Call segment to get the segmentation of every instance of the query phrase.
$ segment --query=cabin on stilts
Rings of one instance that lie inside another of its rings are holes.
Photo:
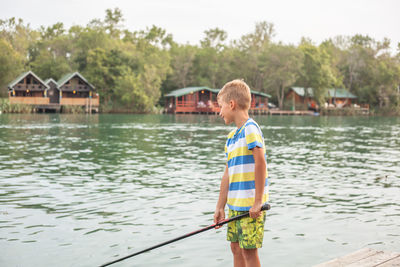
[[[219,90],[206,87],[189,87],[185,88],[174,90],[169,93],[165,96],[165,113],[203,113],[210,114],[219,112],[219,107],[217,101],[217,95]]]
[[[210,114],[216,114],[221,111],[217,102],[217,96],[220,89],[214,89],[207,87],[189,87],[175,90],[165,95],[165,102],[164,113],[177,113]],[[252,98],[249,113],[264,114],[268,114],[268,99],[270,95],[260,92],[251,90],[251,95]]]
[[[52,78],[43,81],[35,74],[31,71],[27,71],[19,76],[8,85],[10,104],[21,104],[34,105],[36,109],[45,111],[49,110],[58,111],[64,106],[80,106],[84,108],[86,112],[98,112],[99,102],[99,98],[98,94],[94,93],[94,86],[89,83],[82,75],[77,72],[66,75],[57,82]]]
[[[285,100],[290,103],[291,109],[295,109],[300,106],[305,104],[309,107],[313,107],[317,104],[314,98],[314,91],[311,87],[306,89],[302,87],[291,87],[285,97]],[[345,89],[341,88],[333,88],[328,90],[325,96],[326,102],[327,107],[337,108],[350,107],[354,102],[357,97]]]
[[[357,98],[358,97],[351,93],[347,90],[343,88],[336,88],[332,89],[328,89],[328,93],[327,97],[328,101],[327,103],[331,105],[333,105],[340,108],[343,107],[349,107],[353,105],[351,104],[355,104],[354,102]]]
[[[49,88],[44,81],[43,81],[35,74],[31,71],[23,73],[14,80],[8,85],[9,93],[9,98],[10,104],[17,104],[40,105],[44,105],[49,104],[49,100],[46,96],[46,92]]]
[[[268,108],[268,99],[271,98],[271,95],[261,92],[253,90],[251,90],[251,105],[249,111],[250,114],[268,114],[269,109]]]
[[[86,111],[89,112],[94,111],[98,112],[99,103],[99,99],[98,94],[95,94],[94,91],[95,87],[88,82],[79,72],[76,72],[64,75],[57,83],[60,91],[60,104],[63,105],[80,106],[84,106]]]

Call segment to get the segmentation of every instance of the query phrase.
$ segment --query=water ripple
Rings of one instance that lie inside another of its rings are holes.
[[[0,266],[77,266],[93,266],[196,229],[210,224],[218,195],[220,178],[225,164],[223,149],[226,136],[232,127],[223,125],[217,116],[124,115],[100,115],[96,116],[47,114],[15,115],[2,114],[0,119],[0,247],[7,258],[0,258]],[[386,250],[399,247],[400,206],[400,120],[396,118],[284,117],[271,117],[261,116],[257,118],[266,140],[272,209],[268,215],[264,244],[268,249],[260,250],[261,258],[267,259],[270,266],[309,266],[331,258],[331,254],[343,254],[367,245]],[[167,248],[142,255],[135,260],[135,266],[161,265],[178,266],[197,266],[202,265],[217,266],[233,264],[227,247],[223,230],[217,230],[174,244]],[[311,257],[307,251],[325,251]],[[292,257],[285,257],[288,251],[292,252]],[[120,265],[130,266],[132,261]]]

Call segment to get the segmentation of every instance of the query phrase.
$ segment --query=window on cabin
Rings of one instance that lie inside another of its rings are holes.
[[[29,77],[26,78],[26,83],[29,84],[31,83],[31,78]]]
[[[31,79],[33,80],[33,84],[38,84],[38,81],[35,79]]]

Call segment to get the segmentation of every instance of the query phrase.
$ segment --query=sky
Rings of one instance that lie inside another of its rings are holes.
[[[142,30],[155,25],[164,29],[173,35],[175,41],[182,43],[198,44],[204,36],[204,31],[216,27],[225,30],[228,34],[228,40],[238,39],[243,35],[253,31],[257,22],[266,21],[274,24],[276,33],[274,40],[289,44],[298,44],[302,37],[308,37],[317,44],[325,40],[339,35],[350,36],[356,34],[368,35],[380,42],[385,37],[391,39],[393,51],[400,40],[400,0],[281,0],[277,1],[267,0],[198,0],[194,1],[186,0],[95,0],[0,0],[0,19],[7,19],[12,17],[21,18],[33,28],[52,25],[62,21],[67,29],[73,25],[85,25],[93,19],[103,19],[107,8],[120,8],[125,18],[124,26],[131,31]]]

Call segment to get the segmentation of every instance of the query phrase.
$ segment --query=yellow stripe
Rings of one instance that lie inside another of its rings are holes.
[[[228,137],[228,139],[234,136],[235,130],[232,130],[228,135],[227,139]]]
[[[230,205],[240,207],[245,207],[252,206],[254,203],[254,198],[228,198],[227,203]],[[266,193],[263,195],[263,199],[262,202],[264,203],[269,200],[269,195],[270,194]]]
[[[248,135],[246,135],[246,143],[249,144],[255,141],[257,141],[263,144],[264,146],[263,141],[261,135],[260,135],[256,133],[252,133]]]
[[[230,176],[229,177],[229,182],[231,183],[235,182],[248,181],[253,181],[255,179],[255,175],[254,172],[248,172],[246,173],[240,173],[234,174]]]
[[[228,154],[228,159],[232,159],[234,157],[248,155],[252,155],[252,151],[250,150],[248,150],[247,146],[242,146],[244,147],[239,147],[235,149],[229,153]]]
[[[253,172],[248,172],[246,173],[240,173],[234,174],[229,176],[229,181],[230,183],[237,182],[251,181],[255,180],[255,173]],[[268,178],[268,171],[266,171],[266,176],[264,177]]]
[[[244,172],[240,173],[236,173],[231,175],[229,175],[229,183],[241,182],[254,181],[255,177],[255,176],[254,172]],[[265,174],[265,178],[268,178],[268,170],[266,170]]]

